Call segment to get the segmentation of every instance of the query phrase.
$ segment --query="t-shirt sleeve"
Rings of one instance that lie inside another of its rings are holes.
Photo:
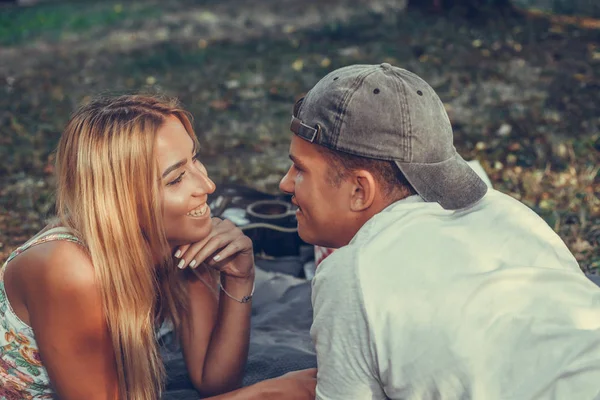
[[[312,299],[314,314],[311,335],[316,348],[318,365],[317,387],[316,391],[318,400],[351,399],[385,399],[375,371],[376,365],[373,346],[370,340],[369,328],[355,269],[352,251],[346,248],[342,248],[331,255],[321,264],[313,281]]]

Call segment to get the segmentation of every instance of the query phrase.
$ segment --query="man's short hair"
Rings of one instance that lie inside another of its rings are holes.
[[[361,170],[366,170],[370,172],[381,186],[385,197],[397,200],[407,196],[416,194],[415,190],[400,170],[393,161],[379,160],[355,155],[334,150],[328,148],[323,146],[317,145],[317,149],[326,159],[329,163],[329,171],[328,178],[331,185],[336,187],[340,185],[343,180],[347,178],[352,171]]]

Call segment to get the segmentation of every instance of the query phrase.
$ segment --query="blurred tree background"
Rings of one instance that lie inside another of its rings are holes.
[[[278,181],[288,167],[289,117],[294,100],[330,70],[349,64],[390,62],[418,73],[439,92],[453,123],[457,148],[466,159],[479,159],[496,188],[526,203],[555,229],[572,250],[585,271],[598,272],[600,263],[600,30],[598,2],[591,0],[421,0],[369,0],[220,0],[42,1],[0,2],[0,257],[5,258],[11,250],[43,226],[45,218],[53,212],[53,152],[62,129],[72,111],[95,95],[140,92],[176,95],[195,116],[195,126],[202,145],[202,158],[216,182],[234,182],[276,193]]]

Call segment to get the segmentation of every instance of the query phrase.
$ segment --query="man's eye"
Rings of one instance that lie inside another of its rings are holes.
[[[177,178],[166,184],[169,186],[175,185],[182,181],[182,179],[185,173],[185,171],[184,170]]]

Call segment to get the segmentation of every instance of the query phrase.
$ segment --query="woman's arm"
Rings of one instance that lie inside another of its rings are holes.
[[[278,378],[266,380],[253,385],[211,397],[207,400],[315,400],[316,375],[317,370],[313,369],[291,372]],[[200,318],[196,318],[199,326],[195,328],[202,331],[201,327],[213,327],[213,334],[208,336],[220,336],[226,339],[243,338],[245,342],[241,344],[232,344],[230,348],[227,339],[217,345],[208,339],[210,344],[206,347],[209,353],[204,357],[207,361],[211,355],[219,356],[218,350],[224,345],[226,352],[230,349],[244,350],[244,358],[230,351],[224,358],[232,357],[231,363],[243,368],[246,358],[247,348],[244,332],[227,333],[227,331],[219,331],[219,323],[213,324],[214,318],[204,321]],[[198,296],[195,300],[197,306],[211,305],[212,309],[196,310],[199,314],[191,313],[196,316],[207,315],[211,312],[218,319],[221,312],[231,317],[231,327],[236,328],[235,318],[239,310],[226,310],[222,307],[216,309],[217,298],[201,281],[197,280],[192,285],[197,285],[195,289]],[[184,336],[188,344],[188,356],[193,357],[193,346],[197,343],[200,352],[205,341],[194,342],[191,335]],[[210,392],[202,387],[202,381],[199,385],[193,384],[202,394],[206,395]],[[210,277],[206,272],[200,275],[208,284]],[[220,369],[208,367],[211,374],[218,374]],[[230,300],[226,295],[221,294],[221,303]],[[236,303],[234,307],[249,305],[249,303],[242,304]],[[229,320],[221,325],[227,328]],[[248,311],[242,310],[244,317]],[[240,379],[243,371],[239,370]],[[227,291],[233,295],[227,286]],[[241,293],[250,293],[246,290]],[[191,364],[186,360],[187,365]],[[227,365],[221,366],[227,368]]]
[[[192,382],[197,390],[204,395],[210,395],[222,393],[239,388],[247,355],[249,338],[251,303],[242,304],[236,302],[223,294],[218,298],[200,279],[193,277],[188,280],[188,290],[190,302],[189,315],[184,317],[181,331],[182,347],[184,356]],[[247,288],[235,291],[227,289],[232,295],[238,292],[242,292],[239,298],[250,293],[252,288],[251,284]],[[211,275],[205,272],[200,275],[206,283],[211,283]],[[218,290],[216,284],[213,289]]]
[[[188,280],[188,290],[190,302],[189,315],[184,316],[181,332],[183,353],[192,382],[197,390],[205,396],[229,392],[240,387],[247,357],[250,327],[251,303],[241,303],[229,297],[223,291],[217,292],[219,283],[212,279],[213,274],[203,267],[199,267],[196,271],[200,278],[194,276]],[[254,283],[252,242],[231,222],[213,218],[213,230],[208,238],[185,249],[181,257],[187,267],[193,260],[197,266],[205,262],[213,268],[221,271],[223,285],[229,294],[238,299],[250,294]],[[211,259],[218,254],[222,257],[216,262]]]
[[[118,382],[112,344],[102,306],[100,293],[97,286],[91,261],[78,245],[62,241],[38,245],[36,254],[45,253],[30,270],[23,286],[24,296],[30,322],[33,329],[43,365],[47,371],[54,390],[60,400],[99,399],[118,399]]]

